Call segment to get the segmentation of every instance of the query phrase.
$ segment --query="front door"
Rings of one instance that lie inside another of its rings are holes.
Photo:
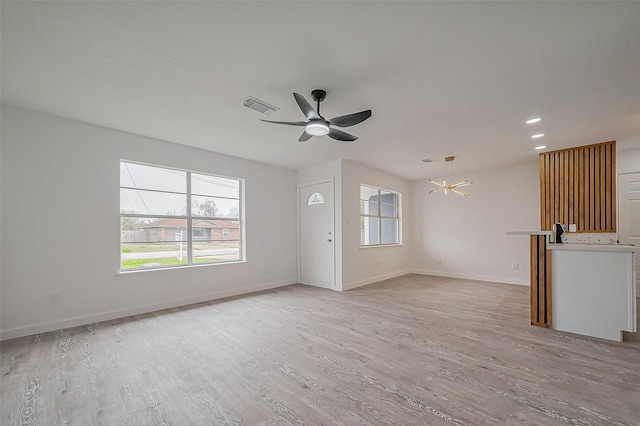
[[[334,288],[335,284],[334,215],[334,190],[332,181],[300,186],[298,192],[299,203],[300,243],[299,267],[300,271],[300,283],[329,288]]]
[[[634,173],[620,174],[618,179],[619,219],[618,227],[619,241],[623,244],[632,244],[636,246],[640,246],[640,172]],[[636,291],[640,291],[640,270],[638,267],[640,253],[636,253]]]

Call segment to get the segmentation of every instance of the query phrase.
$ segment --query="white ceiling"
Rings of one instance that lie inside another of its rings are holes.
[[[540,131],[546,135],[541,142],[554,149],[612,140],[632,148],[640,142],[640,2],[125,2],[1,2],[2,102],[112,128],[294,169],[343,157],[412,180],[447,173],[444,156],[456,155],[456,173],[537,160],[532,134]],[[320,109],[326,118],[372,108],[373,118],[346,130],[361,138],[349,145],[321,136],[302,144],[296,141],[303,128],[263,123],[260,118],[289,121],[305,120],[291,95],[295,90],[311,101],[310,90],[323,87],[328,94]],[[247,96],[253,96],[281,108],[269,117],[241,106]],[[542,123],[527,127],[525,119],[541,115]],[[419,161],[427,157],[438,160],[431,165]]]

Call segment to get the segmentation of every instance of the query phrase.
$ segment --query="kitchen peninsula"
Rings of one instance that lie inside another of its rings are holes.
[[[551,231],[510,231],[506,235],[531,235],[531,324],[584,335],[618,341],[622,341],[622,331],[636,332],[636,282],[635,257],[640,248],[629,245],[611,244],[554,244],[550,242]]]
[[[637,248],[629,245],[607,244],[549,244],[548,248],[552,250],[553,264],[552,276],[553,318],[553,329],[613,340],[622,341],[622,331],[636,332],[636,294],[635,263],[634,258]]]

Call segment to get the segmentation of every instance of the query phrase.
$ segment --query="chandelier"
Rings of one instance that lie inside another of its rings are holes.
[[[429,181],[434,184],[438,185],[440,188],[428,192],[431,193],[442,191],[446,194],[450,191],[458,194],[464,196],[469,196],[469,194],[457,188],[469,185],[473,183],[468,180],[466,180],[456,183],[447,185],[444,179],[441,182],[432,180],[430,179]],[[453,164],[454,156],[449,156],[445,158],[445,162],[449,162],[451,165],[451,178],[450,182],[453,182]]]

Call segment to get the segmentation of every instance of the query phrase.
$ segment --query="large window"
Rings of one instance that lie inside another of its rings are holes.
[[[131,270],[194,265],[195,264],[233,262],[242,260],[242,180],[122,161],[120,165],[120,231],[121,271]]]
[[[374,246],[400,244],[401,227],[400,214],[400,204],[401,194],[399,193],[365,185],[360,185],[360,209],[361,219],[360,223],[361,235],[361,246]]]

